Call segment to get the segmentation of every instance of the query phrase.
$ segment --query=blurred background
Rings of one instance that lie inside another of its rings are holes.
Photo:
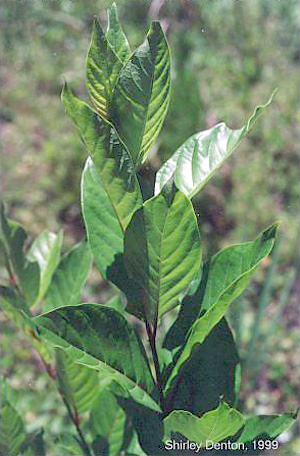
[[[297,1],[246,1],[120,0],[118,4],[120,18],[133,49],[140,44],[151,19],[158,18],[167,34],[172,56],[172,97],[168,116],[150,160],[139,173],[145,190],[150,193],[157,168],[192,134],[224,121],[232,128],[240,128],[248,119],[256,105],[266,102],[275,87],[279,89],[271,106],[260,118],[249,136],[194,202],[199,214],[206,256],[227,245],[253,239],[263,229],[276,220],[280,221],[280,236],[272,255],[262,266],[248,290],[233,306],[229,317],[238,343],[243,365],[241,407],[248,413],[278,413],[295,410],[299,391],[300,354],[299,349],[299,263],[298,240],[299,214],[299,157],[297,152],[299,112],[298,98],[299,6]],[[45,228],[57,232],[62,226],[65,234],[64,249],[68,248],[84,236],[80,212],[79,194],[80,176],[86,155],[73,126],[65,114],[59,99],[64,78],[81,98],[87,99],[85,84],[85,63],[94,15],[99,16],[102,24],[106,23],[106,9],[112,2],[108,0],[12,1],[3,0],[0,13],[1,45],[1,185],[2,195],[7,204],[9,216],[21,222],[33,237]],[[6,317],[1,312],[2,371],[12,385],[19,389],[21,404],[31,431],[43,427],[54,438],[66,424],[58,399],[49,393],[49,382],[37,357]],[[110,293],[109,286],[102,282],[98,274],[93,270],[85,292],[85,298],[103,302]],[[298,454],[299,435],[296,426],[281,437],[283,445],[277,454],[286,455]]]

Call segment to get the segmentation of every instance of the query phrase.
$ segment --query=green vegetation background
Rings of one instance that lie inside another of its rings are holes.
[[[172,54],[173,74],[172,99],[165,126],[150,161],[139,173],[146,193],[152,187],[155,169],[190,135],[222,121],[235,128],[241,127],[255,106],[266,101],[276,86],[279,90],[272,105],[260,119],[251,134],[196,201],[207,255],[224,246],[254,238],[258,232],[275,220],[281,221],[280,240],[270,262],[266,262],[249,291],[232,309],[231,322],[238,340],[244,365],[242,396],[244,410],[259,413],[278,413],[295,409],[299,380],[299,320],[298,309],[299,285],[298,230],[299,177],[296,124],[299,120],[297,67],[299,46],[297,27],[300,13],[297,1],[175,0],[119,0],[118,5],[121,20],[133,48],[140,44],[151,18],[159,18],[167,34]],[[108,0],[13,1],[3,0],[0,16],[2,68],[1,74],[2,100],[0,111],[2,154],[1,176],[3,197],[7,203],[10,217],[19,220],[34,236],[45,228],[55,231],[64,227],[66,248],[83,237],[79,198],[80,175],[86,154],[60,103],[60,93],[64,77],[80,97],[86,97],[85,80],[85,62],[94,14],[100,15],[100,20],[105,23],[105,10],[112,2]],[[18,390],[22,399],[22,406],[32,431],[42,426],[53,436],[68,426],[55,394],[49,394],[49,383],[37,356],[1,313],[2,338],[2,372]],[[93,270],[83,299],[92,298],[102,303],[111,291]],[[300,443],[296,428],[282,438],[288,442],[278,454],[294,454]]]

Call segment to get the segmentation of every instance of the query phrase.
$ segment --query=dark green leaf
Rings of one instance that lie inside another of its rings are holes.
[[[159,410],[159,406],[150,395],[154,387],[153,380],[144,350],[135,332],[130,327],[124,317],[115,310],[106,306],[90,304],[64,307],[35,318],[35,322],[39,325],[39,336],[53,345],[64,349],[74,361],[100,371],[100,380],[101,386],[109,385],[120,395],[130,396],[135,400],[155,410]]]
[[[201,346],[196,347],[188,361],[184,366],[176,380],[170,392],[166,397],[167,411],[178,409],[187,410],[198,416],[217,407],[221,398],[232,407],[235,401],[235,374],[237,365],[239,365],[239,359],[233,336],[224,317],[214,328],[210,333]]]
[[[114,2],[108,10],[108,25],[106,35],[108,41],[114,52],[123,63],[131,56],[131,52],[129,44],[125,35],[121,27],[118,19],[117,8]]]
[[[145,159],[151,146],[156,139],[162,126],[168,108],[170,92],[170,61],[168,45],[158,22],[152,22],[146,41],[134,52],[132,56],[122,69],[113,94],[110,112],[110,117],[122,142],[126,145],[132,157],[136,167]]]
[[[187,411],[179,410],[174,411],[164,419],[164,441],[170,439],[172,432],[181,434],[191,441],[205,446],[207,440],[211,440],[216,443],[228,437],[234,436],[244,424],[244,420],[241,414],[236,410],[230,407],[225,403],[221,403],[217,409],[206,413],[200,418]]]
[[[256,439],[265,437],[269,439],[274,439],[289,428],[295,421],[295,416],[292,414],[284,414],[282,415],[264,415],[252,416],[246,419],[244,427],[240,436],[237,441],[245,443],[251,442]]]
[[[196,134],[189,138],[164,164],[158,172],[156,177],[155,194],[159,193],[167,182],[173,179],[176,187],[182,191],[187,197],[191,198],[197,194],[206,184],[217,170],[221,167],[225,160],[229,157],[239,144],[243,138],[248,133],[263,110],[269,106],[272,101],[274,92],[266,104],[257,107],[252,115],[247,122],[241,129],[235,130],[231,130],[225,123],[221,123],[209,130],[203,131]]]
[[[52,280],[45,297],[45,302],[43,307],[43,311],[48,311],[58,307],[69,305],[75,305],[79,303],[81,290],[86,280],[91,264],[91,255],[88,244],[85,241],[77,245],[73,248],[63,257],[54,274]]]
[[[173,370],[167,382],[167,389],[169,388],[172,381],[178,374],[179,370],[183,364],[190,356],[195,345],[203,343],[208,334],[224,315],[228,307],[245,289],[251,277],[261,262],[270,252],[273,246],[276,233],[277,225],[275,224],[270,227],[266,230],[254,241],[228,247],[221,251],[212,259],[208,274],[201,310],[203,313],[195,322],[192,326],[183,349]]]
[[[129,310],[138,315],[146,317],[150,321],[155,322],[157,318],[161,316],[179,304],[180,300],[199,271],[201,266],[201,245],[197,222],[193,208],[189,200],[180,192],[176,192],[173,198],[169,200],[167,196],[162,193],[146,202],[143,207],[134,216],[125,234],[125,263],[129,276],[135,281],[142,291],[142,299],[130,305]]]
[[[119,58],[115,53],[103,31],[99,22],[95,20],[93,29],[92,38],[88,55],[86,72],[87,76],[87,87],[92,100],[97,111],[103,118],[107,120],[109,115],[108,113],[109,107],[113,92],[118,76],[123,64]]]
[[[120,454],[120,450],[123,442],[126,416],[113,394],[106,390],[103,390],[98,396],[91,410],[90,419],[90,427],[93,434],[95,436],[99,435],[105,437],[109,447],[109,456],[116,456]]]

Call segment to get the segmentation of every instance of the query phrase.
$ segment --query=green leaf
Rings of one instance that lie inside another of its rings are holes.
[[[189,411],[198,416],[217,407],[221,398],[232,407],[235,402],[235,377],[236,369],[239,364],[239,359],[233,336],[224,317],[212,330],[201,346],[195,347],[190,358],[185,364],[171,390],[166,397],[167,411],[178,409]]]
[[[277,227],[276,223],[266,230],[254,241],[228,247],[218,253],[213,258],[209,267],[208,276],[201,309],[203,313],[193,324],[187,338],[186,342],[175,366],[167,382],[167,389],[169,388],[172,381],[178,374],[180,368],[190,356],[195,345],[202,343],[213,328],[221,319],[229,306],[245,289],[251,277],[261,262],[270,252],[273,246]]]
[[[58,348],[56,351],[56,362],[58,386],[74,415],[77,416],[89,410],[96,398],[100,388],[99,374],[98,372],[87,367],[74,362],[72,358],[62,350]]]
[[[39,302],[44,296],[50,284],[54,272],[59,262],[63,235],[62,231],[57,235],[53,233],[45,231],[38,236],[33,243],[27,255],[27,259],[32,262],[37,262],[40,269],[40,283],[38,295],[33,304],[33,305]]]
[[[24,253],[27,234],[21,225],[16,222],[6,219],[4,207],[2,203],[1,208],[1,223],[0,238],[7,270],[12,279],[16,282],[24,297],[29,305],[34,302],[39,292],[40,278],[39,266],[37,262],[29,262]]]
[[[108,10],[108,24],[107,28],[106,37],[109,43],[117,57],[123,62],[124,62],[131,56],[131,52],[129,44],[125,35],[121,27],[118,19],[117,8],[114,2]]]
[[[123,442],[125,427],[126,416],[113,394],[106,390],[102,390],[98,396],[91,410],[90,419],[90,428],[94,436],[102,436],[106,438],[109,446],[109,456],[116,456],[120,454],[120,450]]]
[[[150,148],[157,137],[162,126],[168,108],[170,93],[170,59],[168,46],[164,35],[158,22],[152,22],[149,32],[145,41],[134,53],[122,69],[114,90],[110,111],[110,118],[120,138],[130,152],[136,167],[145,159]]]
[[[156,175],[155,194],[158,194],[166,183],[172,179],[178,189],[180,189],[187,197],[192,198],[202,189],[224,162],[233,152],[252,127],[256,120],[263,110],[269,106],[272,101],[275,91],[265,105],[257,107],[252,115],[247,122],[241,129],[231,130],[225,123],[221,123],[210,129],[198,133],[189,138],[163,165]]]
[[[106,121],[109,116],[108,112],[114,88],[120,71],[123,65],[122,62],[115,53],[103,31],[99,22],[95,20],[92,34],[92,38],[88,54],[86,71],[87,79],[87,88],[96,110]]]
[[[39,336],[53,345],[64,349],[74,361],[99,371],[101,386],[109,385],[120,395],[130,396],[138,402],[145,404],[149,407],[159,411],[159,406],[150,395],[154,387],[153,380],[144,350],[138,337],[122,315],[113,309],[102,305],[84,304],[83,305],[63,307],[33,319],[39,325]]]
[[[136,212],[125,234],[125,266],[130,277],[135,281],[142,291],[143,299],[133,303],[129,309],[138,315],[146,317],[150,321],[154,322],[161,316],[179,304],[180,299],[186,291],[190,283],[196,276],[201,266],[201,243],[195,214],[191,203],[181,192],[177,192],[171,197],[162,193],[146,202],[141,210]]]
[[[292,414],[288,414],[276,415],[264,415],[252,416],[246,419],[244,427],[240,436],[237,441],[238,442],[246,443],[251,442],[256,439],[266,437],[269,439],[274,439],[289,428],[295,421],[295,416]]]
[[[43,312],[48,311],[58,307],[69,305],[74,305],[79,303],[81,290],[85,282],[91,266],[91,255],[88,244],[85,242],[81,242],[73,248],[63,257],[54,274],[52,280],[45,297],[45,302],[43,308]]]
[[[79,442],[75,436],[70,433],[66,432],[64,432],[64,434],[59,437],[56,441],[56,445],[55,447],[57,451],[58,451],[60,456],[82,456],[83,454],[83,450]]]
[[[100,120],[95,113],[84,103],[76,98],[65,85],[62,95],[63,102],[69,115],[77,127],[92,160],[88,159],[82,178],[82,209],[89,242],[98,268],[103,276],[106,277],[108,268],[117,254],[123,252],[123,234],[133,214],[142,205],[142,197],[140,188],[130,156],[121,144],[112,128]]]
[[[44,343],[39,337],[36,327],[32,322],[30,317],[31,315],[29,310],[27,306],[22,297],[17,294],[16,290],[11,288],[5,287],[0,287],[1,306],[4,311],[18,328],[27,336],[31,343],[37,350],[41,354],[43,358],[46,363],[52,363],[52,351],[50,347]]]
[[[6,400],[1,404],[0,413],[0,454],[10,456],[17,456],[19,453],[22,445],[26,439],[26,435],[23,422],[19,414],[15,408]]]
[[[244,420],[241,414],[236,410],[230,407],[225,403],[221,403],[217,409],[206,413],[200,418],[187,411],[179,410],[174,411],[164,419],[164,441],[165,441],[171,438],[171,432],[183,434],[187,439],[200,445],[205,445],[207,440],[210,440],[216,443],[224,439],[235,435],[244,424]]]

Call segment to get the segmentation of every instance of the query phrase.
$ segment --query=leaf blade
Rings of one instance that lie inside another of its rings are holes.
[[[151,146],[156,139],[162,126],[168,108],[170,93],[170,62],[168,45],[158,22],[153,22],[144,43],[135,51],[130,59],[122,69],[113,94],[110,113],[111,120],[120,138],[130,152],[136,167],[145,159]]]
[[[201,309],[204,313],[193,324],[191,328],[182,351],[172,372],[167,382],[166,389],[168,390],[173,380],[178,374],[180,369],[190,356],[194,346],[203,342],[211,330],[224,315],[230,303],[240,295],[247,285],[251,277],[264,257],[269,254],[273,246],[277,227],[276,223],[262,233],[255,241],[229,247],[219,252],[213,259],[209,271]]]
[[[159,409],[158,405],[150,395],[154,387],[152,375],[142,347],[133,329],[131,329],[123,316],[113,309],[102,305],[82,304],[83,305],[63,307],[35,318],[34,322],[38,325],[40,337],[48,340],[51,344],[67,351],[74,361],[100,371],[101,386],[113,383],[118,385],[118,394],[131,395],[138,402],[148,404],[149,408]]]
[[[137,284],[143,292],[143,308],[140,303],[133,309],[154,323],[159,316],[160,317],[173,308],[179,303],[180,295],[186,291],[189,285],[200,269],[202,252],[199,232],[193,208],[189,200],[180,192],[175,192],[174,198],[170,201],[167,195],[160,194],[145,203],[142,209],[135,214],[125,234],[125,264],[129,275]]]
[[[227,158],[232,154],[241,141],[248,133],[263,110],[267,108],[272,102],[275,90],[269,100],[263,105],[257,107],[250,118],[242,128],[237,130],[231,130],[225,123],[221,123],[210,129],[198,133],[189,138],[163,165],[157,173],[155,185],[155,194],[158,194],[169,180],[173,180],[177,188],[181,190],[187,197],[192,198],[202,189],[214,174],[222,165]]]
[[[230,407],[225,403],[221,403],[218,408],[206,413],[200,418],[186,411],[180,410],[175,410],[163,420],[165,429],[164,438],[165,441],[171,437],[171,432],[178,432],[183,435],[191,441],[198,443],[200,445],[205,445],[208,439],[216,443],[237,433],[244,423],[244,420],[241,414],[236,410]]]

